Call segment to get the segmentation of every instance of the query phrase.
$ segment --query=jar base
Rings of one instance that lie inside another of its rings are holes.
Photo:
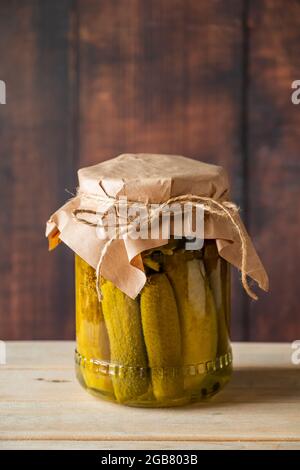
[[[154,395],[152,386],[149,386],[147,392],[137,398],[130,397],[129,400],[125,398],[121,401],[117,399],[114,392],[113,381],[122,380],[122,378],[118,379],[117,376],[106,374],[99,370],[99,362],[88,361],[84,358],[76,351],[75,362],[76,375],[79,382],[85,390],[95,397],[108,401],[132,407],[151,408],[159,408],[176,407],[208,401],[221,390],[222,390],[229,381],[232,373],[232,356],[230,351],[225,355],[218,358],[214,362],[212,370],[202,374],[185,376],[185,384],[184,389],[180,392],[180,396],[159,398]],[[114,369],[112,365],[109,365],[110,369]]]

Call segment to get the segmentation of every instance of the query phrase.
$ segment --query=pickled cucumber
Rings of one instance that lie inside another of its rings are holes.
[[[183,252],[178,252],[170,256],[165,258],[165,270],[174,290],[179,312],[182,338],[183,358],[184,365],[189,367],[185,377],[185,388],[189,390],[199,389],[205,377],[203,368],[203,364],[215,360],[217,352],[217,343],[218,331],[216,310],[213,297],[206,277],[203,260],[194,258],[190,259],[190,254]]]
[[[98,300],[95,284],[96,280],[95,271],[91,266],[78,256],[76,256],[75,261],[76,282],[77,286],[76,293],[76,326],[77,348],[80,355],[84,357],[85,362],[80,369],[86,386],[104,393],[113,395],[113,389],[111,380],[109,376],[101,373],[97,369],[98,367],[95,361],[102,362],[100,361],[109,362],[110,358],[109,340],[100,303]]]
[[[102,308],[110,342],[111,357],[111,361],[115,366],[115,374],[112,378],[114,390],[116,398],[120,403],[133,402],[143,395],[147,393],[149,384],[149,378],[147,372],[147,355],[142,330],[140,309],[138,300],[134,300],[130,298],[120,290],[110,281],[103,280],[101,287],[103,296],[102,303]]]
[[[229,345],[228,328],[229,320],[228,316],[230,310],[228,306],[229,298],[228,287],[229,281],[228,265],[226,261],[219,256],[216,244],[214,240],[208,242],[207,240],[204,251],[204,262],[208,278],[213,294],[217,311],[218,325],[219,336],[218,341],[218,355],[225,355],[228,351]]]
[[[140,300],[143,331],[151,370],[151,376],[153,392],[156,399],[166,404],[168,400],[183,396],[182,356],[179,317],[175,297],[170,283],[166,275],[162,273],[149,276],[148,280],[142,291]]]

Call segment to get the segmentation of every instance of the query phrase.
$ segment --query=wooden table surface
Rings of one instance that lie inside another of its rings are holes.
[[[0,449],[213,449],[300,449],[300,367],[291,363],[291,344],[237,343],[233,345],[235,370],[231,383],[208,403],[170,409],[150,409],[130,408],[99,400],[86,393],[77,382],[74,375],[73,358],[74,342],[7,342],[7,365],[0,365]]]

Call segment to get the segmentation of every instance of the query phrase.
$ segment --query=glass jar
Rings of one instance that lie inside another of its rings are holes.
[[[185,250],[184,240],[171,240],[168,245],[146,251],[142,255],[147,281],[139,296],[134,301],[107,280],[101,280],[102,301],[98,302],[95,270],[76,254],[76,333],[77,337],[76,370],[79,381],[87,390],[100,397],[126,405],[146,407],[176,406],[204,400],[214,395],[228,382],[232,369],[232,356],[229,337],[230,307],[230,265],[218,255],[215,240],[205,240],[202,250]]]

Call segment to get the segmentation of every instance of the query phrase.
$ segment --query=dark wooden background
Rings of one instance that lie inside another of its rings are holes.
[[[261,294],[259,302],[250,301],[242,290],[236,273],[233,285],[233,339],[278,341],[300,339],[299,287],[300,183],[299,159],[300,141],[300,107],[291,103],[291,82],[300,78],[300,2],[296,0],[15,0],[0,0],[0,77],[7,85],[7,105],[0,105],[0,189],[1,193],[0,339],[65,339],[74,337],[73,270],[73,254],[63,245],[49,255],[44,237],[45,220],[68,196],[64,189],[75,190],[77,169],[126,152],[177,153],[225,166],[231,175],[233,199],[241,206],[243,218],[270,275],[270,294]]]

